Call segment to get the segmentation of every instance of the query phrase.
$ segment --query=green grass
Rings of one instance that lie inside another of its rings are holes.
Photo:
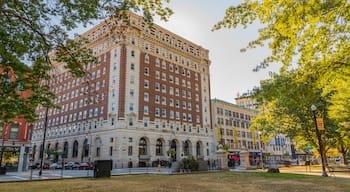
[[[315,191],[320,192],[336,192],[349,191],[350,187],[350,180],[348,179],[314,176],[280,173],[255,173],[247,172],[243,173],[226,171],[226,172],[170,175],[136,175],[114,176],[110,178],[96,179],[67,179],[59,180],[4,183],[0,183],[0,192],[39,192],[43,191],[48,192],[112,192],[116,191],[127,192],[168,192],[172,191],[181,192],[218,192],[233,191],[256,192],[267,192],[271,191],[294,192],[298,191],[302,192],[306,191],[311,192]]]

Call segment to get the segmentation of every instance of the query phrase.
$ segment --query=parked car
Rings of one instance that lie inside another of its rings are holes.
[[[94,166],[92,163],[86,162],[82,162],[81,164],[80,162],[79,169],[82,170],[89,170],[87,169],[92,170]]]
[[[79,167],[79,163],[77,162],[68,162],[64,164],[64,168],[67,169],[78,169]]]
[[[47,163],[43,163],[42,168],[45,169],[49,169],[49,166],[51,166]],[[40,169],[40,163],[35,164],[38,166],[35,168]]]
[[[54,163],[50,165],[50,169],[62,169],[62,164],[60,163]]]

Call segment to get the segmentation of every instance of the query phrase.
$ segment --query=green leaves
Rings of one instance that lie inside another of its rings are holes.
[[[272,134],[278,132],[293,136],[302,137],[316,145],[313,126],[309,108],[311,104],[316,104],[320,110],[321,115],[326,121],[326,134],[328,144],[333,145],[335,139],[339,141],[347,137],[339,137],[339,132],[350,129],[350,117],[348,101],[350,97],[350,72],[350,59],[349,55],[350,45],[350,1],[338,0],[315,1],[295,0],[246,0],[236,6],[229,7],[224,18],[214,26],[214,31],[223,28],[235,28],[241,25],[245,28],[254,22],[259,22],[262,26],[259,30],[259,37],[251,41],[243,51],[267,44],[271,51],[271,55],[264,59],[253,71],[258,71],[265,68],[274,63],[281,63],[280,75],[275,76],[261,83],[260,89],[256,90],[257,101],[261,103],[262,111],[254,121],[252,126],[261,128]]]
[[[16,117],[26,117],[28,121],[35,121],[36,117],[35,108],[40,105],[47,107],[55,107],[52,101],[54,95],[45,84],[49,79],[53,69],[52,62],[53,60],[64,63],[64,67],[68,69],[75,76],[81,77],[85,74],[84,67],[87,64],[96,61],[90,50],[86,47],[87,40],[80,37],[74,40],[68,38],[68,33],[76,28],[80,25],[86,26],[94,21],[106,19],[107,17],[124,14],[129,10],[143,13],[147,22],[151,23],[155,15],[160,16],[162,20],[167,20],[172,13],[170,9],[164,6],[169,0],[83,0],[52,0],[48,1],[32,0],[18,0],[14,1],[0,1],[0,104],[0,122],[7,122]],[[31,90],[30,96],[24,94]]]

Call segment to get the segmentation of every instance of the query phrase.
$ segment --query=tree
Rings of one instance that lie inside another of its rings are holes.
[[[311,141],[313,137],[310,129],[309,108],[310,104],[317,104],[319,109],[323,109],[322,114],[327,120],[326,129],[326,136],[333,136],[326,142],[332,145],[340,142],[339,138],[346,139],[344,132],[348,131],[350,115],[347,101],[350,97],[350,86],[348,82],[350,74],[350,59],[349,55],[350,41],[350,27],[349,23],[350,17],[350,3],[345,0],[318,0],[314,1],[300,0],[279,0],[275,1],[269,0],[246,0],[236,6],[229,7],[224,18],[214,26],[213,31],[222,28],[235,28],[240,25],[245,28],[257,20],[262,26],[259,30],[259,37],[248,44],[242,51],[267,44],[272,51],[271,55],[264,59],[253,71],[258,71],[265,68],[274,63],[281,63],[280,76],[276,77],[269,82],[263,82],[261,86],[263,91],[259,93],[265,110],[255,121],[266,128],[272,130],[280,125],[279,131],[292,134],[304,132],[304,137]]]
[[[8,123],[13,117],[25,117],[29,122],[36,120],[35,110],[38,105],[42,105],[45,107],[50,107],[54,106],[52,100],[55,95],[51,93],[48,81],[52,73],[54,73],[51,61],[54,60],[66,63],[65,67],[68,68],[73,75],[80,77],[84,75],[84,66],[96,59],[91,55],[91,51],[84,46],[87,42],[86,40],[77,36],[74,40],[69,38],[69,34],[80,25],[86,26],[97,20],[102,20],[112,16],[118,19],[122,18],[125,19],[126,12],[130,10],[137,12],[142,12],[146,21],[151,24],[155,15],[160,16],[162,20],[167,20],[172,13],[171,9],[164,7],[163,2],[168,3],[169,0],[76,0],[54,0],[50,1],[26,0],[17,0],[13,1],[0,1],[0,71],[0,122]],[[21,93],[28,90],[32,91],[30,97],[21,97]]]

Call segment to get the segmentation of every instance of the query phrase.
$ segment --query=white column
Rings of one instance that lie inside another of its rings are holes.
[[[24,144],[22,147],[21,145],[19,159],[18,168],[18,172],[22,172],[22,170],[24,162],[25,147]]]

